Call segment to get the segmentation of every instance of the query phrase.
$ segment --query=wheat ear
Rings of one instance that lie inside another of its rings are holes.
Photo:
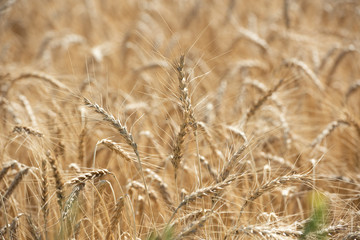
[[[60,209],[62,209],[64,197],[64,185],[62,177],[58,169],[57,162],[51,155],[49,150],[46,154],[48,161],[50,164],[52,169],[53,175],[55,179],[56,188],[56,192]]]
[[[109,123],[116,129],[117,129],[121,136],[123,137],[127,144],[131,146],[137,158],[138,162],[138,171],[139,171],[143,181],[146,192],[148,199],[149,206],[151,206],[150,198],[148,190],[142,167],[142,164],[138,150],[137,145],[134,140],[131,133],[129,133],[126,127],[121,124],[120,120],[114,118],[114,116],[106,111],[96,103],[92,103],[86,98],[84,98],[85,107],[86,106],[93,109],[98,113],[103,116],[103,120]]]
[[[120,220],[121,214],[124,206],[125,200],[124,202],[124,197],[120,197],[117,201],[114,209],[112,219],[111,217],[111,222],[106,235],[106,239],[110,239],[110,235],[112,239],[118,239],[114,237],[114,233],[116,233],[116,228]]]
[[[247,148],[249,144],[247,143],[249,142],[245,142],[231,158],[225,165],[223,169],[217,178],[217,182],[221,182],[223,181],[229,176],[230,172],[239,161],[239,160],[243,153]],[[238,171],[242,172],[245,167],[244,163],[241,163],[241,169]]]
[[[321,82],[314,72],[306,65],[306,63],[297,59],[292,58],[285,61],[285,65],[291,66],[292,65],[297,67],[297,68],[302,70],[312,81],[317,87],[320,90],[324,90],[324,88]]]
[[[199,130],[203,131],[205,135],[205,139],[214,155],[218,158],[221,159],[223,159],[223,155],[219,149],[218,150],[214,143],[214,140],[210,134],[207,128],[205,123],[201,122],[197,122],[197,127],[198,125]]]
[[[48,194],[49,196],[48,188],[47,169],[47,163],[45,159],[42,160],[42,164],[41,171],[42,169],[41,176],[41,191],[42,189],[41,200],[42,208],[44,223],[44,227],[45,239],[47,239],[47,218],[49,213],[48,204]]]
[[[1,201],[0,202],[0,208],[2,205],[3,203],[4,205],[9,198],[13,192],[22,180],[25,175],[27,174],[30,169],[31,168],[27,167],[26,168],[17,173],[14,179],[7,190],[6,191],[3,196],[3,200]]]
[[[193,222],[186,228],[178,234],[175,238],[175,240],[183,239],[185,237],[191,234],[196,232],[199,228],[203,227],[204,224],[207,219],[211,217],[212,213],[212,211],[211,211],[207,213],[202,217],[200,219]]]
[[[226,180],[222,182],[215,184],[215,185],[199,189],[196,191],[184,197],[184,198],[180,204],[178,206],[173,213],[172,217],[170,218],[169,223],[170,223],[179,209],[183,206],[190,202],[202,197],[210,195],[214,195],[220,192],[227,186],[231,184],[237,177],[236,175],[232,176],[231,176]]]
[[[44,135],[38,131],[37,131],[25,126],[15,126],[13,130],[13,133],[26,134],[38,137],[43,137]]]
[[[250,194],[246,199],[242,206],[240,211],[239,218],[240,219],[243,212],[247,205],[252,201],[253,201],[261,196],[265,193],[270,191],[279,186],[293,182],[307,183],[311,183],[311,179],[308,176],[299,174],[296,174],[292,175],[279,177],[266,183],[262,185]]]
[[[131,156],[124,150],[120,147],[120,145],[110,140],[106,139],[103,139],[99,141],[98,144],[102,144],[104,145],[113,151],[125,160],[129,162],[132,162]]]
[[[354,92],[360,88],[360,80],[358,80],[354,82],[348,89],[345,95],[346,100],[349,99],[349,98]]]
[[[17,230],[19,223],[20,216],[21,217],[26,215],[23,213],[21,213],[14,217],[11,223],[6,225],[2,228],[0,230],[0,237],[3,237],[9,230],[10,235],[9,238],[10,240],[14,240],[18,239],[17,236]]]
[[[11,81],[9,86],[5,94],[6,95],[16,82],[17,82],[24,79],[31,78],[36,78],[43,81],[48,83],[53,86],[62,90],[64,90],[68,92],[70,91],[67,87],[55,78],[54,77],[42,72],[35,71],[31,71],[29,72],[24,72],[22,73],[17,77]]]
[[[65,203],[64,208],[62,212],[62,218],[64,219],[67,217],[71,210],[74,203],[78,198],[80,191],[85,187],[85,183],[83,182],[79,182],[81,183],[78,183],[74,186],[72,191],[69,196],[66,202]]]
[[[155,182],[159,192],[163,199],[166,204],[170,207],[172,207],[173,203],[169,193],[167,184],[166,184],[160,176],[151,170],[149,169],[145,169],[145,171],[151,179]]]
[[[305,175],[297,174],[292,175],[279,177],[266,183],[262,185],[254,191],[249,194],[242,206],[239,213],[238,222],[240,222],[241,217],[244,210],[248,205],[251,201],[253,201],[261,196],[265,193],[270,191],[277,187],[293,182],[298,182],[308,184],[312,183],[312,179]],[[239,227],[236,225],[230,229],[226,234],[224,238],[225,239],[226,239],[235,232],[236,232]]]
[[[350,46],[342,50],[337,57],[334,62],[327,76],[326,82],[328,86],[330,86],[333,78],[333,76],[338,66],[344,57],[349,54],[354,52],[358,52],[353,45],[350,45]]]
[[[246,113],[244,117],[243,123],[247,124],[246,123],[255,113],[266,101],[269,98],[275,93],[282,84],[284,81],[284,79],[281,79],[273,88],[268,90],[261,98],[250,107]]]
[[[14,166],[18,165],[18,162],[16,161],[11,161],[11,163],[10,163],[6,166],[4,166],[2,170],[0,172],[0,182],[2,179],[6,174],[9,170],[10,168],[14,168]]]
[[[331,134],[335,129],[341,125],[348,125],[350,124],[346,121],[339,119],[340,120],[336,120],[328,124],[326,128],[313,140],[310,146],[313,147],[314,147],[320,143],[321,143],[321,141]]]
[[[91,171],[87,173],[80,175],[70,180],[65,183],[67,185],[74,185],[84,183],[87,181],[92,180],[98,178],[99,178],[108,174],[112,174],[111,173],[109,170],[105,169],[100,169],[92,171]]]
[[[22,102],[28,115],[30,119],[30,121],[33,127],[37,129],[39,128],[37,122],[35,115],[31,106],[28,100],[25,95],[20,95],[19,98]]]
[[[193,110],[192,108],[188,90],[188,81],[185,76],[184,66],[185,64],[185,57],[186,56],[182,55],[178,64],[176,68],[178,77],[180,94],[180,99],[183,115],[183,122],[180,126],[180,130],[176,138],[175,143],[173,147],[173,155],[171,161],[174,167],[175,171],[175,180],[177,177],[177,171],[182,158],[183,153],[182,150],[185,137],[188,131],[188,126],[192,127],[195,134],[197,127],[197,123],[195,119]]]

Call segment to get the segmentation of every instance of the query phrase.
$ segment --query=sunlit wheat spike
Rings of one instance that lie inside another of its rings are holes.
[[[68,215],[70,212],[72,208],[74,203],[78,198],[80,191],[84,188],[85,184],[84,182],[80,183],[79,183],[74,186],[72,191],[69,196],[66,202],[65,203],[64,208],[62,212],[62,218],[65,219]]]
[[[323,138],[324,139],[332,133],[335,129],[341,125],[350,125],[348,122],[340,119],[338,120],[336,120],[328,124],[326,128],[313,140],[310,146],[313,147],[314,147],[322,142]]]
[[[44,135],[38,131],[37,131],[25,126],[15,126],[13,130],[14,133],[25,134],[32,135],[38,137],[43,137]]]
[[[291,175],[279,177],[266,183],[262,185],[254,191],[249,194],[242,206],[240,211],[239,218],[240,218],[244,210],[248,204],[261,196],[265,193],[270,191],[277,187],[281,186],[282,185],[291,183],[295,182],[307,184],[311,184],[312,179],[309,177],[305,175],[299,174],[293,174],[295,175]]]
[[[50,151],[47,151],[46,154],[48,162],[49,162],[52,169],[53,175],[55,179],[56,187],[56,194],[58,199],[58,203],[61,210],[62,209],[64,198],[64,185],[62,177],[58,169],[57,161],[52,157]]]
[[[2,201],[0,201],[0,206],[1,208],[2,204],[5,204],[16,188],[23,179],[25,175],[29,172],[30,168],[28,167],[26,167],[26,168],[17,173],[14,179],[11,183],[10,185],[4,194],[3,193]]]
[[[274,87],[270,89],[259,99],[248,109],[244,117],[243,123],[244,122],[245,124],[266,101],[270,97],[276,92],[283,83],[285,79],[281,79]]]
[[[223,181],[228,177],[230,173],[237,164],[240,164],[241,167],[239,171],[240,171],[240,175],[241,174],[245,166],[244,163],[238,163],[244,151],[248,148],[249,144],[248,142],[245,142],[225,164],[222,171],[220,173],[217,178],[217,182],[219,182]]]
[[[171,221],[179,209],[188,203],[202,197],[210,195],[215,195],[220,192],[227,186],[231,184],[237,177],[238,176],[234,175],[229,177],[224,181],[216,184],[215,185],[199,189],[188,195],[184,197],[184,199],[182,201],[175,210],[170,220]]]
[[[44,228],[45,236],[47,236],[47,220],[49,213],[48,203],[49,195],[48,185],[47,170],[47,163],[45,159],[42,159],[41,172],[41,192],[42,190],[41,199],[41,208],[43,213],[44,223]]]
[[[0,229],[0,238],[1,236],[4,240],[4,236],[8,231],[10,236],[10,239],[18,239],[17,235],[17,231],[19,224],[20,217],[25,216],[27,216],[23,213],[19,213],[16,217],[15,216],[11,222]]]
[[[11,168],[14,168],[17,164],[18,166],[18,162],[16,161],[11,161],[10,163],[6,164],[0,172],[0,182],[3,178]]]
[[[212,213],[212,211],[211,211],[207,213],[202,217],[198,220],[196,220],[193,222],[187,227],[178,234],[175,238],[177,240],[182,239],[187,236],[194,233],[200,228],[204,226],[205,221],[209,219],[211,217]]]
[[[78,176],[70,180],[65,183],[67,185],[72,185],[84,183],[87,181],[93,180],[94,179],[99,178],[108,174],[112,174],[111,173],[109,170],[105,169],[98,169],[100,170],[96,170],[88,172],[84,174]]]
[[[312,81],[317,87],[320,90],[324,90],[324,86],[314,72],[307,66],[305,62],[299,60],[294,58],[289,59],[285,60],[285,64],[291,66],[291,65],[295,66],[303,71]]]
[[[164,201],[168,206],[172,207],[173,204],[170,193],[169,192],[168,186],[160,176],[151,170],[149,169],[145,169],[145,173],[147,173],[150,178],[155,182],[159,192],[162,197]]]
[[[103,139],[99,141],[98,144],[102,144],[104,145],[113,151],[120,156],[125,160],[129,162],[132,162],[131,156],[124,150],[122,149],[120,145],[108,139]]]
[[[113,239],[118,239],[114,236],[117,236],[113,233],[116,233],[116,228],[120,220],[121,214],[124,207],[125,201],[124,197],[120,197],[117,201],[115,206],[111,220],[110,226],[108,228],[106,236],[106,239],[110,239],[110,235]]]
[[[30,78],[35,78],[43,81],[48,83],[53,86],[61,90],[68,92],[70,91],[68,87],[52,76],[48,74],[42,72],[36,71],[27,71],[29,72],[24,72],[22,73],[11,81],[6,93],[7,95],[9,91],[13,86],[18,81]]]
[[[349,99],[350,96],[354,94],[352,93],[355,93],[357,89],[358,90],[360,87],[360,80],[355,81],[352,85],[351,84],[347,91],[345,95],[346,100]]]
[[[103,116],[103,120],[109,122],[114,128],[118,130],[120,134],[125,140],[134,150],[137,154],[137,146],[133,139],[132,135],[127,131],[126,127],[121,124],[120,120],[116,119],[115,118],[114,116],[106,111],[96,103],[92,103],[86,98],[84,98],[84,100],[85,106],[86,106],[95,110],[95,111]]]

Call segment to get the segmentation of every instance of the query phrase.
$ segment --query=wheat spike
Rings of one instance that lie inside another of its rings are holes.
[[[70,180],[65,183],[67,185],[74,185],[84,183],[87,181],[92,180],[98,178],[99,178],[108,174],[112,174],[111,173],[109,170],[105,169],[100,169],[98,170],[90,171],[90,172],[83,174],[74,178]]]
[[[47,239],[47,218],[49,213],[48,204],[48,194],[49,196],[48,188],[47,169],[47,163],[45,159],[42,160],[42,164],[41,171],[42,169],[41,176],[41,188],[42,192],[41,197],[41,203],[42,207],[41,208],[43,213],[44,225],[45,239]]]
[[[5,204],[13,192],[22,180],[25,175],[27,174],[30,169],[31,168],[27,167],[26,168],[17,173],[14,179],[10,185],[9,187],[4,194],[2,198],[3,198],[1,202],[0,200],[0,206],[1,208],[2,204]]]
[[[104,145],[115,152],[117,154],[123,158],[125,160],[129,162],[132,162],[131,156],[124,150],[120,147],[120,145],[110,140],[106,139],[103,139],[99,141],[98,144],[102,144]]]
[[[60,209],[62,209],[64,197],[64,185],[62,177],[58,169],[58,168],[56,160],[51,156],[51,154],[49,150],[46,154],[48,160],[51,166],[56,185],[56,192]]]
[[[339,119],[340,120],[336,120],[328,124],[326,128],[313,140],[310,146],[313,147],[314,147],[320,143],[321,143],[321,141],[331,134],[338,126],[343,125],[348,125],[350,124],[346,121]]]
[[[69,214],[74,203],[78,198],[79,194],[84,187],[85,187],[85,183],[83,182],[79,183],[77,183],[73,188],[73,189],[66,202],[65,203],[64,208],[62,212],[62,218],[65,219],[68,215]]]
[[[111,217],[111,222],[106,235],[106,239],[110,239],[110,235],[112,239],[118,239],[114,237],[114,233],[116,233],[116,228],[120,220],[121,214],[125,203],[124,198],[125,197],[120,197],[117,201],[114,209],[112,219]]]
[[[14,133],[25,134],[32,135],[38,137],[43,137],[44,135],[38,131],[37,131],[25,126],[15,126],[13,130]]]

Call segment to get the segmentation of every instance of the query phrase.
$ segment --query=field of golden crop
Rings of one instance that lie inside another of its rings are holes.
[[[0,0],[0,238],[5,239],[164,239],[360,239],[360,2],[356,0],[261,0],[256,1],[226,0],[103,0],[65,1],[25,0]]]

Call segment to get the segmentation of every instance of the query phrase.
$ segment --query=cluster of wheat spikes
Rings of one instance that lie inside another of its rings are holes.
[[[0,239],[111,239],[360,239],[360,40],[360,2],[356,0],[260,0],[256,1],[216,0],[173,1],[165,0],[88,0],[84,1],[0,0]]]

